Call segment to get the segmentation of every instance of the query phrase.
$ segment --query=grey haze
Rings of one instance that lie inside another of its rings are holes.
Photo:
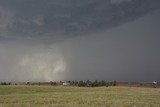
[[[42,81],[65,80],[85,80],[89,79],[92,80],[99,79],[123,81],[151,81],[155,80],[159,81],[160,69],[160,26],[160,0],[0,0],[0,81]]]

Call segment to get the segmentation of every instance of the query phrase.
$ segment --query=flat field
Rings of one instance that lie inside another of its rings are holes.
[[[88,87],[73,87],[67,86],[69,87],[59,86],[31,86],[15,85],[11,85],[9,86],[0,86],[0,107],[160,107],[160,88],[151,88],[131,87],[117,87],[119,86],[111,87],[98,87],[94,88]]]

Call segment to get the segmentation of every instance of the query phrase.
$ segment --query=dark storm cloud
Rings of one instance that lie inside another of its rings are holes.
[[[65,80],[89,79],[93,80],[98,79],[126,81],[148,81],[159,80],[160,62],[160,29],[160,0],[0,0],[0,81],[42,81]]]
[[[108,80],[129,81],[148,81],[159,80],[160,70],[160,65],[159,67],[160,61],[160,30],[159,32],[160,24],[160,10],[153,13],[143,17],[133,22],[125,24],[107,31],[92,35],[93,36],[84,37],[73,39],[64,43],[63,50],[67,59],[68,71],[70,71],[66,74],[68,78],[81,79],[104,79]]]
[[[32,39],[36,38],[43,39],[47,39],[51,37],[55,40],[58,39],[62,39],[71,36],[81,35],[85,33],[96,31],[101,31],[124,23],[130,21],[132,21],[158,8],[159,8],[160,1],[158,0],[118,0],[120,1],[114,0],[46,0],[13,0],[15,1],[7,0],[0,0],[0,12],[1,16],[0,27],[1,35],[0,33],[1,38],[10,38],[8,37],[19,39]]]

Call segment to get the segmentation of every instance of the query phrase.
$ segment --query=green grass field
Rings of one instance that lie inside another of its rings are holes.
[[[151,88],[125,87],[121,87],[115,86],[117,87],[105,87],[89,88],[73,87],[53,86],[25,86],[21,85],[21,86],[17,85],[17,86],[12,85],[10,86],[0,86],[0,107],[160,107],[160,88]]]

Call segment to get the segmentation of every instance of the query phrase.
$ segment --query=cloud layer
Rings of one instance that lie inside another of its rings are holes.
[[[43,81],[66,80],[84,80],[88,79],[93,80],[97,79],[125,81],[146,81],[159,80],[160,46],[160,29],[160,9],[159,11],[160,4],[160,0],[0,0],[0,81]]]
[[[12,1],[8,0],[1,0],[0,10],[1,17],[0,28],[1,32],[0,36],[2,40],[3,38],[14,39],[42,39],[42,40],[50,38],[55,39],[62,39],[71,36],[71,37],[80,35],[91,32],[92,33],[95,31],[102,31],[118,25],[120,25],[126,22],[135,20],[140,17],[158,8],[159,8],[160,1],[158,0],[117,0],[79,0],[50,0],[46,1],[42,0],[16,0]]]

